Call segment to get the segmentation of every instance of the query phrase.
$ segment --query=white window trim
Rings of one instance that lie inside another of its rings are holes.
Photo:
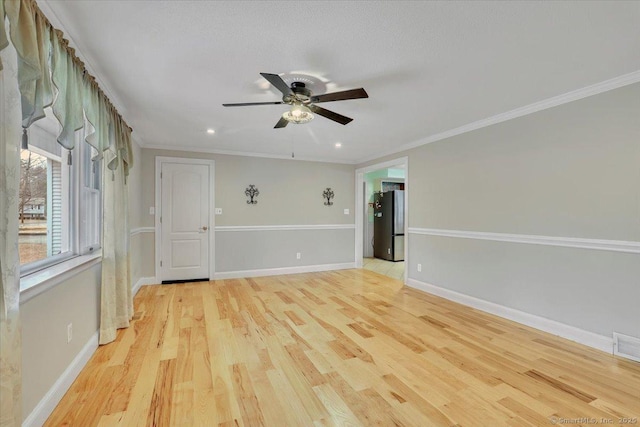
[[[65,261],[42,269],[33,273],[21,277],[20,282],[20,305],[54,287],[96,264],[101,263],[102,255],[101,251],[89,255],[77,256]]]
[[[78,218],[79,206],[78,198],[76,195],[79,188],[77,181],[77,168],[71,168],[68,174],[63,174],[63,179],[62,184],[63,188],[69,188],[69,191],[63,191],[63,213],[66,205],[68,210],[68,215],[63,214],[64,228],[70,231],[61,237],[69,241],[67,243],[68,251],[60,254],[48,257],[26,264],[20,266],[20,273],[22,278],[40,271],[44,271],[65,261],[79,256],[78,243],[79,238],[77,230],[70,226]],[[51,159],[56,160],[57,156],[46,153],[34,146],[28,149]],[[77,159],[79,151],[77,145],[72,151],[72,156]],[[68,167],[66,161],[62,161],[62,167]]]
[[[63,216],[65,223],[64,228],[70,231],[63,238],[68,240],[69,251],[26,264],[21,265],[21,290],[37,286],[40,282],[49,280],[49,270],[55,275],[66,269],[75,269],[76,261],[82,264],[86,258],[91,259],[101,256],[101,242],[95,242],[85,247],[81,237],[87,231],[82,223],[85,208],[81,206],[83,199],[82,191],[101,194],[102,188],[98,190],[84,186],[84,167],[92,167],[83,164],[82,150],[91,148],[84,140],[83,132],[76,132],[76,144],[72,152],[74,167],[63,177],[63,187],[68,188],[69,192],[63,192],[63,205],[68,206],[68,215]],[[52,154],[33,146],[30,150],[53,160],[61,161],[63,167],[68,167],[65,159]],[[103,208],[102,202],[100,199],[98,209],[100,216]],[[96,225],[101,228],[101,224]],[[25,285],[22,284],[24,278]]]
[[[71,225],[76,218],[77,227],[69,227],[70,250],[71,251],[21,266],[22,275],[20,279],[20,305],[95,265],[102,262],[102,252],[100,243],[89,252],[85,253],[80,252],[89,249],[80,247],[80,234],[83,233],[80,214],[81,210],[80,204],[82,199],[80,191],[88,191],[101,193],[102,190],[98,190],[85,188],[82,179],[83,175],[81,170],[83,158],[80,152],[85,143],[79,133],[76,146],[72,151],[73,163],[77,162],[78,167],[73,167],[67,177],[70,181],[68,198],[70,197],[68,221]],[[99,210],[102,211],[102,205],[100,201]],[[65,160],[62,167],[66,166]]]

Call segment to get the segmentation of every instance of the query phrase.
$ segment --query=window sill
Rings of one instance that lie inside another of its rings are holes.
[[[25,276],[20,278],[20,304],[23,304],[29,300],[43,293],[60,283],[101,262],[101,251],[87,255],[79,256]]]

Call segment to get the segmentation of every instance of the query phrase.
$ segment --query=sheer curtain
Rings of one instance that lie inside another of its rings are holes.
[[[16,57],[14,49],[5,49],[0,54],[4,69],[0,74],[0,394],[1,398],[0,409],[0,426],[18,426],[22,423],[21,410],[21,335],[19,311],[19,270],[18,247],[18,191],[20,175],[19,169],[20,116],[20,97],[17,81]]]
[[[101,299],[100,344],[105,344],[115,340],[117,329],[128,327],[133,314],[133,303],[130,274],[128,207],[128,192],[126,186],[126,181],[130,159],[130,131],[115,123],[113,129],[114,142],[106,153],[106,160],[103,164],[103,247]]]

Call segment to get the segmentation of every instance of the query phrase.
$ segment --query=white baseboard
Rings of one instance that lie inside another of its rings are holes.
[[[53,411],[98,347],[99,337],[99,331],[96,331],[57,380],[24,421],[22,427],[39,427],[44,424]]]
[[[447,289],[432,285],[415,279],[409,278],[406,285],[479,310],[505,318],[539,330],[553,334],[561,337],[605,352],[611,354],[613,353],[613,339],[609,337],[604,336],[545,318],[484,300]]]
[[[132,290],[132,294],[135,298],[135,296],[142,286],[157,284],[159,283],[156,277],[142,277],[138,279],[138,281],[133,285]]]
[[[295,274],[313,272],[336,270],[357,268],[355,266],[355,262],[351,262],[349,263],[327,264],[277,268],[263,269],[223,272],[219,272],[215,273],[213,278],[214,280],[240,278],[278,275]]]

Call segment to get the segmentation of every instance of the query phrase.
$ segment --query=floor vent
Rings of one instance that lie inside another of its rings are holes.
[[[617,333],[613,332],[614,350],[614,354],[629,359],[640,362],[640,339],[635,337],[630,336]]]

